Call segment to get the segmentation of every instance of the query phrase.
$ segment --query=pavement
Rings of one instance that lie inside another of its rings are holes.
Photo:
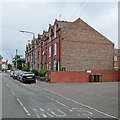
[[[2,74],[2,118],[86,118],[90,120],[94,120],[96,118],[118,118],[118,84],[117,82],[109,83],[53,83],[49,83],[38,81],[34,84],[23,84],[18,81],[13,79],[6,74]]]

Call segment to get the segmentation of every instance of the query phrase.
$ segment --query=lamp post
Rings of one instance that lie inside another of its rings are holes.
[[[20,32],[22,32],[22,33],[29,33],[33,35],[34,46],[35,45],[35,41],[34,41],[35,40],[35,34],[33,32],[30,32],[30,31],[24,31],[24,30],[20,30]],[[34,53],[34,57],[33,56],[34,60],[32,62],[34,64],[34,68],[35,68],[35,53]],[[35,49],[34,50],[35,50]],[[34,51],[35,52],[35,51]]]
[[[32,32],[21,30],[20,31],[20,32],[33,34],[33,39],[35,39],[35,34]]]

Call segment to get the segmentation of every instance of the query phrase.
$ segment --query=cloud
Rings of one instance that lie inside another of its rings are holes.
[[[77,2],[79,3],[71,2],[63,3],[65,2],[56,3],[58,2],[52,3],[48,3],[41,2],[43,3],[37,2],[39,3],[33,2],[26,2],[16,3],[12,2],[14,3],[4,3],[2,7],[2,12],[3,16],[2,19],[4,27],[2,29],[2,38],[3,44],[2,42],[4,56],[6,56],[6,53],[9,53],[15,55],[15,49],[18,49],[18,53],[22,54],[24,57],[25,45],[27,44],[28,40],[32,39],[32,35],[30,34],[20,33],[19,30],[26,30],[34,32],[37,36],[38,33],[42,34],[43,30],[48,29],[48,24],[53,24],[55,19],[60,19],[60,14],[61,16],[61,20],[74,21],[79,17],[81,18],[90,25],[98,31],[114,42],[117,42],[117,15],[117,3],[101,3],[81,2],[83,3]]]

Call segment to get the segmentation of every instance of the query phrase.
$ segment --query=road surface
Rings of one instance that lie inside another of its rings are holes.
[[[50,91],[46,88],[40,87],[40,85],[45,84],[51,84],[49,83],[38,82],[34,84],[25,84],[21,83],[18,81],[13,79],[7,74],[2,74],[2,118],[86,118],[89,120],[93,120],[96,118],[117,118],[117,116],[111,115],[101,111],[89,106],[76,101],[65,96],[59,94],[54,91]]]

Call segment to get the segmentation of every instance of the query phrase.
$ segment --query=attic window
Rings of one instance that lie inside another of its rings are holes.
[[[56,38],[56,24],[54,27],[54,38]]]

